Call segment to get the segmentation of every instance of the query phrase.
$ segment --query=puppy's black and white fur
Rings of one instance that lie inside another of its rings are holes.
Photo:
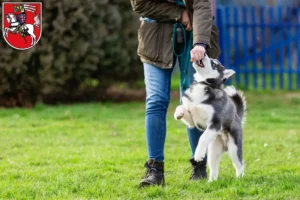
[[[196,82],[187,89],[182,98],[182,104],[177,107],[173,117],[177,120],[180,120],[190,128],[195,127],[204,131],[203,135],[200,138],[195,152],[194,159],[202,162],[208,149],[208,164],[210,171],[209,182],[218,179],[218,171],[220,159],[223,152],[227,151],[231,159],[236,170],[236,176],[239,177],[244,175],[244,165],[242,152],[243,140],[242,128],[245,118],[246,102],[244,96],[232,86],[228,87],[224,89],[223,84],[227,79],[235,73],[234,71],[223,67],[217,59],[211,59],[206,54],[200,63],[192,63],[196,71],[194,77]]]

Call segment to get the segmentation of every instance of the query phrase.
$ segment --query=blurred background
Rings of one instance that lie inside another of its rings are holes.
[[[34,48],[24,51],[15,50],[8,45],[2,37],[0,41],[0,106],[9,107],[31,107],[38,102],[49,104],[101,101],[115,101],[144,100],[144,89],[142,65],[137,55],[137,32],[139,25],[139,18],[133,11],[129,0],[43,0],[43,28],[41,40]],[[220,59],[225,67],[234,69],[237,73],[231,81],[242,89],[249,90],[271,91],[278,90],[296,90],[300,88],[300,0],[263,0],[259,1],[243,0],[213,0],[215,19],[220,31],[220,44],[222,52]],[[175,70],[172,86],[173,91],[177,91],[179,84],[178,70]]]

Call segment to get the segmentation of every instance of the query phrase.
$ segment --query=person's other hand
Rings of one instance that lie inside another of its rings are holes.
[[[191,62],[197,62],[195,61],[200,60],[204,58],[205,50],[205,48],[204,47],[200,45],[196,45],[190,52],[191,56]]]
[[[185,26],[187,31],[191,31],[192,29],[192,27],[189,17],[187,10],[184,10],[182,13],[182,15],[180,19],[180,22]]]

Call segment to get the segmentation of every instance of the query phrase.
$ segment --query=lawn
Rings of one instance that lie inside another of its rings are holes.
[[[144,130],[144,103],[127,103],[121,104],[103,103],[53,106],[38,105],[33,109],[0,109],[0,199],[273,199],[300,199],[300,95],[296,93],[264,93],[247,92],[246,96],[248,100],[248,110],[247,121],[244,131],[244,142],[245,176],[241,179],[234,178],[235,172],[227,155],[223,156],[221,163],[219,180],[212,183],[201,181],[192,182],[188,180],[190,172],[188,172],[190,151],[184,125],[172,119],[172,115],[178,100],[174,98],[169,108],[167,138],[165,147],[166,187],[154,187],[142,189],[138,189],[137,185],[144,173],[143,163],[147,159]]]

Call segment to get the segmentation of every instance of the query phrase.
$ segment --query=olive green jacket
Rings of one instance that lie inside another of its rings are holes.
[[[193,26],[193,44],[202,43],[207,44],[207,52],[210,57],[215,58],[219,57],[220,51],[218,40],[218,28],[213,23],[213,17],[211,7],[211,0],[183,0],[187,8],[169,2],[166,0],[131,0],[131,2],[133,9],[138,15],[155,20],[157,22],[147,22],[142,20],[138,32],[138,37],[139,43],[137,52],[141,59],[141,61],[155,65],[162,68],[171,68],[173,63],[172,35],[173,31],[173,24],[178,20],[179,20],[184,9],[187,9]]]

